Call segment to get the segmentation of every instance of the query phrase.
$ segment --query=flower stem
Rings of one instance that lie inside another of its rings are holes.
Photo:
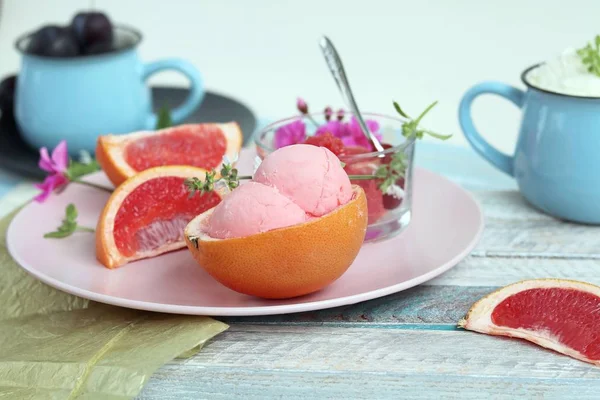
[[[95,232],[95,229],[87,227],[77,225],[79,226],[76,227],[76,231],[85,232],[91,232],[91,233]]]
[[[72,182],[79,183],[91,187],[109,192],[110,193],[114,192],[112,191],[114,190],[100,185],[78,179],[73,179]]]
[[[352,180],[364,180],[379,179],[374,175],[348,175],[349,179]],[[248,175],[244,176],[239,176],[238,179],[241,180],[248,180],[253,179],[253,177]]]
[[[374,175],[348,175],[349,179],[352,180],[367,180],[376,179],[378,178]]]
[[[305,114],[305,117],[311,121],[315,126],[317,128],[321,127],[320,126],[309,114]]]

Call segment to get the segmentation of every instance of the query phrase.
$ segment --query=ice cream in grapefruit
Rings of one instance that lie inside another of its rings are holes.
[[[211,276],[229,288],[245,294],[266,298],[287,298],[308,294],[322,289],[337,279],[348,269],[358,253],[363,242],[367,225],[367,206],[364,191],[358,186],[352,186],[337,157],[326,148],[300,144],[281,148],[265,158],[250,182],[243,184],[226,196],[220,204],[193,219],[185,228],[185,240],[195,259]]]

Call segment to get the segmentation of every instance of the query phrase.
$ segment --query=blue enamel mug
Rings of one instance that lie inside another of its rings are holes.
[[[190,63],[181,59],[167,59],[146,63],[141,62],[136,49],[141,40],[141,34],[130,28],[116,26],[114,32],[118,50],[108,53],[65,58],[43,57],[25,53],[26,46],[32,35],[27,35],[17,40],[16,47],[21,53],[21,64],[15,97],[15,117],[24,140],[34,148],[56,146],[62,139],[66,140],[71,154],[75,154],[80,150],[94,151],[97,137],[104,134],[121,134],[139,130],[155,129],[157,117],[152,111],[151,91],[145,82],[152,74],[167,70],[175,70],[186,76],[190,82],[190,91],[187,99],[177,108],[171,111],[172,123],[180,123],[200,105],[204,95],[201,77],[197,69]]]
[[[535,65],[523,72],[521,79],[527,87],[525,91],[500,82],[490,81],[477,84],[466,92],[459,105],[459,121],[464,134],[477,153],[503,172],[514,177],[523,196],[535,207],[558,218],[581,223],[600,224],[600,98],[572,96],[549,91],[532,86],[527,80],[528,73],[539,65]],[[483,138],[474,126],[471,114],[471,107],[474,100],[482,94],[493,94],[509,100],[522,110],[522,119],[514,156],[504,154],[493,147]]]

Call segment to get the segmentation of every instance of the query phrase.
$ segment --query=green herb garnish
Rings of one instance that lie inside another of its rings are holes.
[[[593,74],[600,77],[600,35],[596,35],[593,43],[589,43],[583,48],[577,50],[577,54],[580,56],[582,63],[586,66],[588,71]]]
[[[47,233],[44,236],[44,238],[64,238],[72,235],[75,231],[88,232],[94,232],[94,229],[86,227],[80,226],[77,223],[78,212],[74,204],[69,204],[66,208],[65,213],[65,217],[62,221],[62,224],[58,227],[56,231]]]
[[[405,155],[402,151],[395,153],[389,163],[381,164],[375,172],[374,177],[378,179],[383,179],[379,186],[380,192],[386,193],[391,186],[395,184],[400,178],[404,178],[406,170],[408,166]]]
[[[223,162],[220,172],[220,177],[216,180],[216,171],[214,170],[205,173],[205,178],[202,180],[196,177],[186,179],[184,183],[192,197],[196,192],[203,194],[211,192],[218,188],[221,185],[225,186],[229,190],[233,190],[239,186],[239,181],[245,179],[252,179],[251,176],[238,176],[238,170],[232,166],[230,162]]]
[[[159,110],[158,115],[156,127],[156,130],[167,128],[172,126],[173,125],[169,108],[165,106],[164,106]]]
[[[95,159],[91,159],[87,161],[89,162],[70,161],[69,166],[65,172],[65,176],[71,181],[78,181],[81,177],[86,175],[100,170],[100,166]]]
[[[449,139],[453,135],[445,135],[439,134],[429,130],[422,129],[418,129],[418,125],[426,114],[434,107],[439,103],[435,101],[426,108],[416,119],[412,119],[408,114],[403,111],[397,102],[393,102],[394,107],[398,113],[403,117],[409,120],[403,124],[402,128],[402,132],[403,136],[408,137],[414,136],[415,138],[420,139],[426,134],[438,139],[443,140]]]

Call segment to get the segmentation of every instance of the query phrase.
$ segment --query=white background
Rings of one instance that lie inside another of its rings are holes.
[[[320,34],[327,34],[334,42],[343,59],[358,102],[363,110],[393,113],[392,100],[398,100],[409,113],[417,113],[433,100],[439,100],[440,104],[425,121],[426,127],[455,135],[451,140],[455,144],[466,145],[457,120],[458,103],[465,90],[481,80],[499,80],[523,88],[519,74],[526,67],[560,53],[564,48],[582,45],[600,31],[600,0],[432,0],[428,1],[380,0],[245,0],[95,0],[95,7],[108,13],[113,21],[132,25],[143,32],[144,38],[139,50],[145,60],[176,56],[188,59],[200,69],[208,89],[235,96],[250,105],[260,117],[275,118],[294,114],[295,96],[303,96],[315,110],[327,104],[342,105],[338,92],[323,60],[318,45]],[[90,7],[90,0],[5,0],[0,23],[0,76],[19,69],[19,59],[13,44],[16,37],[45,23],[67,23],[76,11]],[[513,152],[520,112],[508,102],[488,96],[475,103],[476,123],[493,144],[508,152]],[[165,72],[151,82],[187,84],[175,74]]]

